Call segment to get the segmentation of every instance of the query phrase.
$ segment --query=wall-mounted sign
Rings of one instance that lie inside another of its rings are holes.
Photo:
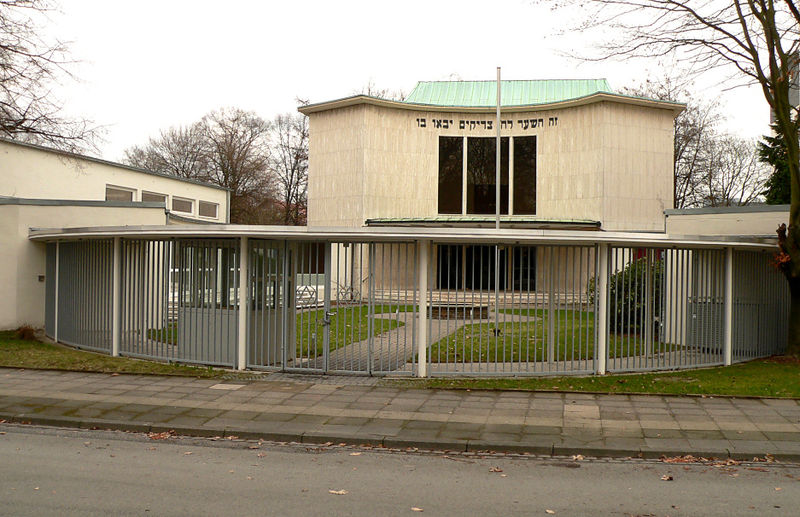
[[[491,120],[458,120],[457,126],[453,119],[435,119],[417,118],[416,123],[419,128],[445,129],[456,128],[460,130],[492,130],[495,121]],[[513,129],[516,122],[518,129],[525,131],[532,129],[548,127],[553,127],[558,125],[558,117],[547,117],[549,118],[514,119],[501,120],[501,129]]]

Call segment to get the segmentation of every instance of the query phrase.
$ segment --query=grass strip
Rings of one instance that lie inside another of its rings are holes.
[[[223,370],[205,367],[171,364],[120,357],[115,357],[32,340],[17,339],[12,331],[0,331],[0,366],[15,368],[48,369],[93,372],[165,375],[172,375],[214,379],[222,377],[229,378],[238,374]]]
[[[393,385],[448,389],[593,392],[616,394],[715,395],[754,397],[800,398],[800,360],[786,357],[773,357],[730,366],[672,372],[662,372],[584,377],[565,376],[561,377],[490,378],[481,379],[471,378],[445,378],[385,380]]]
[[[552,361],[593,360],[595,355],[594,342],[594,313],[590,311],[558,310],[554,311],[552,350],[548,350],[551,330],[549,311],[545,309],[499,310],[498,323],[467,323],[431,346],[430,362],[436,363],[485,362],[535,362],[547,360],[552,352]],[[610,334],[607,346],[610,358],[650,355],[679,350],[680,346],[655,342],[649,351],[642,337],[637,335]],[[504,321],[504,314],[511,316],[517,315],[527,317],[531,321]]]

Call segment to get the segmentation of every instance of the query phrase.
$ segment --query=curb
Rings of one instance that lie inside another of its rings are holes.
[[[235,437],[241,439],[299,443],[313,445],[329,443],[341,443],[349,445],[369,445],[397,449],[415,449],[446,452],[503,453],[529,454],[536,456],[572,456],[577,455],[600,458],[629,458],[656,459],[690,454],[699,458],[726,458],[745,461],[764,455],[763,451],[740,452],[718,451],[616,448],[560,446],[555,444],[524,444],[509,442],[493,442],[429,438],[415,439],[376,435],[362,437],[351,435],[345,436],[327,432],[291,433],[262,432],[229,428],[204,428],[100,419],[85,419],[62,416],[43,416],[32,414],[0,414],[0,419],[7,423],[92,430],[99,429],[141,433],[158,433],[172,431],[183,436],[208,438],[213,437]],[[773,453],[775,460],[790,463],[800,463],[800,453]]]

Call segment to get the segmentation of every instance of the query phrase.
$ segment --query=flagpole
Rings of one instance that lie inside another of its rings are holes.
[[[495,226],[499,233],[500,226],[501,194],[501,142],[500,121],[501,99],[501,68],[497,66],[497,87],[496,110],[496,194],[496,209]],[[495,273],[494,277],[495,285],[495,342],[501,339],[498,324],[499,300],[499,289],[500,255],[499,244],[495,245]]]

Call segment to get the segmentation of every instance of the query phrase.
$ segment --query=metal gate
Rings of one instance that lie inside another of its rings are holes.
[[[394,373],[411,375],[414,370],[416,283],[416,246],[412,243],[323,242],[303,242],[291,246],[288,272],[294,283],[294,304],[288,311],[284,367],[288,370],[374,374]]]

